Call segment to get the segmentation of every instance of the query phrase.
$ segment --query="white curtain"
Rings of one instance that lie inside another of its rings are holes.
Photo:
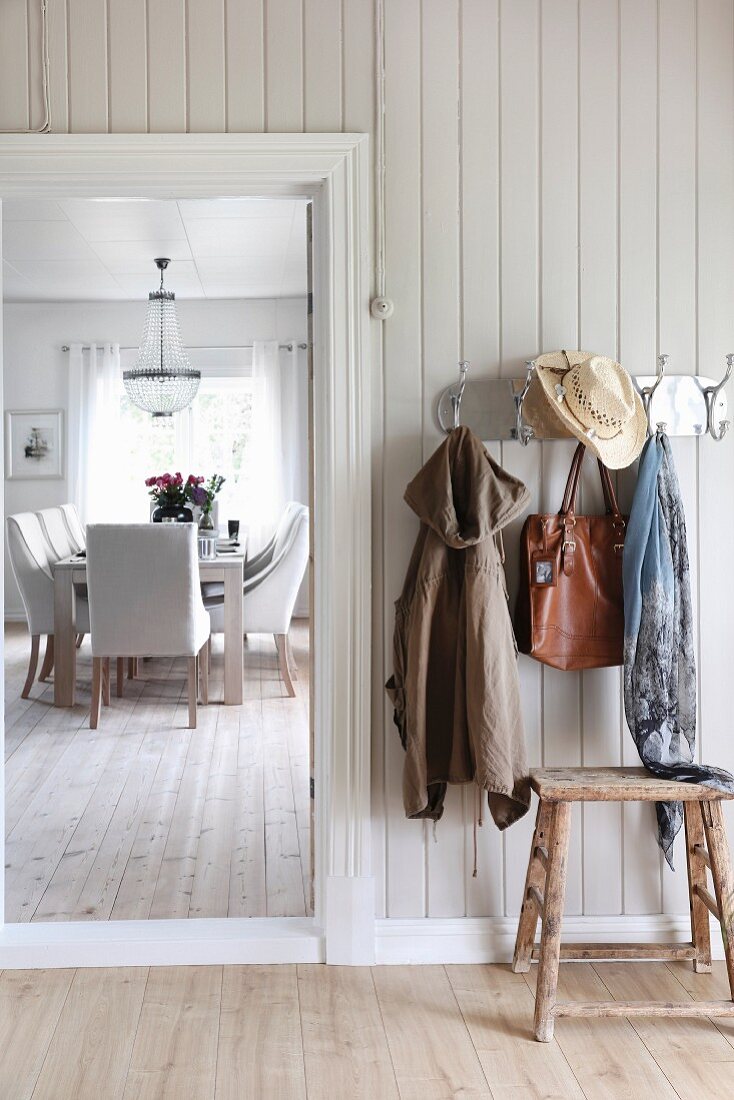
[[[255,341],[253,348],[252,379],[252,430],[250,446],[250,461],[249,498],[247,510],[248,552],[252,555],[265,545],[271,536],[286,502],[285,491],[282,416],[282,395],[279,347],[277,341]]]
[[[69,422],[68,426],[69,484],[71,499],[76,505],[83,523],[94,522],[111,522],[119,518],[119,503],[115,490],[115,481],[119,473],[120,388],[121,376],[119,344],[93,345],[85,352],[80,343],[70,346],[69,377]]]
[[[309,501],[308,456],[308,377],[305,356],[299,361],[299,351],[296,339],[280,352],[281,372],[281,403],[283,446],[283,485],[285,502],[294,501],[307,505]]]

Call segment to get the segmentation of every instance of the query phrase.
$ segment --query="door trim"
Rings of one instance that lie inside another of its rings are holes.
[[[369,303],[370,265],[368,136],[360,134],[213,134],[77,135],[0,135],[0,198],[213,198],[237,195],[305,197],[313,201],[314,263],[314,582],[315,664],[314,697],[315,744],[314,917],[291,926],[295,940],[282,937],[282,919],[83,923],[7,925],[0,929],[0,967],[71,965],[133,965],[195,961],[230,962],[237,953],[255,956],[266,940],[268,961],[293,961],[294,941],[310,962],[317,956],[330,963],[368,964],[374,960],[374,895],[370,859],[370,779],[371,511]],[[4,809],[4,766],[0,780],[0,809]]]

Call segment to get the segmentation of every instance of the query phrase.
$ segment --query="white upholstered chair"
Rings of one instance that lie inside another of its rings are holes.
[[[45,536],[50,546],[52,560],[56,561],[71,557],[78,549],[72,540],[61,507],[57,506],[44,509],[36,513],[38,517]]]
[[[66,503],[59,506],[75,553],[86,549],[86,535],[77,510],[73,503]]]
[[[70,503],[41,510],[36,513],[48,544],[49,556],[52,563],[70,557],[85,548],[84,534],[75,506]],[[53,666],[53,644],[50,645],[50,654],[48,646],[40,678],[44,681],[51,673]],[[81,544],[73,534],[67,516],[67,510],[71,511],[81,534]],[[77,598],[87,599],[86,584],[74,584]],[[81,630],[77,636],[77,649],[81,646],[85,634]]]
[[[243,591],[243,629],[246,634],[268,633],[273,634],[278,655],[280,672],[289,695],[294,696],[295,667],[289,640],[289,629],[298,592],[308,564],[309,552],[309,509],[303,505],[292,503],[287,506],[272,540],[247,566]],[[222,633],[224,628],[223,595],[209,592],[205,597],[205,605],[210,614],[212,633]]]
[[[198,659],[210,636],[209,618],[204,608],[199,585],[196,528],[194,524],[156,524],[114,525],[100,524],[87,527],[87,572],[93,664],[93,693],[90,726],[96,728],[99,720],[102,695],[109,701],[109,658],[115,655],[120,662],[125,657],[186,657],[188,665],[188,712],[190,728],[196,728],[197,676],[201,674],[202,702],[207,703],[207,661]]]
[[[10,561],[21,595],[31,636],[31,653],[27,677],[22,693],[22,698],[27,698],[34,679],[38,661],[40,638],[44,633],[47,637],[46,651],[40,678],[45,680],[53,665],[54,587],[50,549],[38,516],[33,513],[21,513],[8,517],[6,525]],[[75,628],[80,634],[89,631],[89,609],[86,600],[77,596]]]

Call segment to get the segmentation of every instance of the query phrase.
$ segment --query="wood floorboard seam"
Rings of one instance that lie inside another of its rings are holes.
[[[305,1100],[311,1100],[308,1075],[306,1061],[306,1045],[304,1036],[303,1017],[301,998],[301,967],[296,964],[295,973],[296,998],[298,1007],[299,1023],[299,1030],[301,1042],[301,1055]]]
[[[73,834],[70,838],[64,853],[62,853],[54,871],[58,869],[66,851],[73,842],[74,837],[81,826],[87,809],[91,804],[106,776],[107,770],[106,766],[92,792],[85,808],[80,816]],[[98,851],[101,850],[114,818],[115,812],[125,791],[125,782],[123,782],[111,813],[108,815],[107,825],[98,846]],[[121,738],[125,734],[140,698],[144,692],[144,688],[133,703],[121,727],[115,731]],[[93,860],[82,885],[79,891],[79,896],[81,897],[94,867],[95,861]],[[50,875],[46,889],[39,899],[33,915],[37,912],[50,885],[54,876]],[[135,756],[139,756],[145,740],[144,734]],[[114,750],[107,762],[108,765],[114,754]]]
[[[80,816],[76,826],[65,851],[61,856],[54,870],[54,874],[59,867],[75,836],[83,824],[86,811],[93,801],[101,785],[105,779],[107,772],[105,768],[93,790],[84,812]],[[107,824],[98,846],[98,852],[102,847],[111,827],[117,809],[125,791],[125,781],[123,781],[113,807],[108,817]],[[82,896],[95,864],[93,860],[77,895]],[[34,914],[36,914],[55,875],[50,875],[46,889],[39,899]],[[140,751],[145,740],[144,734],[134,758],[140,756]],[[118,732],[123,735],[129,722],[129,716],[122,729]],[[114,750],[110,758],[114,755]],[[29,919],[33,920],[33,916]]]
[[[370,967],[370,975],[380,1018],[386,1048],[389,1056],[397,1093],[400,1094],[400,1090],[397,1071],[385,1023],[382,1005],[374,976],[375,972],[375,967]]]
[[[727,1029],[726,1025],[722,1019],[714,1017],[706,1017],[714,1027],[730,1045],[734,1055],[734,1035],[731,1028]],[[667,970],[675,979],[680,986],[689,996],[693,996],[680,979],[678,975],[671,965],[667,963],[665,965]],[[727,999],[731,995],[727,993]]]
[[[145,808],[159,770],[176,732],[176,727],[172,725],[169,730],[165,745],[161,752],[152,781],[141,812],[141,819],[139,823],[125,863],[125,867],[120,875],[115,894],[110,907],[110,919],[119,895],[135,842],[143,823],[142,819],[145,813]],[[178,706],[183,692],[182,684],[174,709],[174,713]],[[145,687],[136,701],[136,707],[145,692]],[[110,827],[112,822],[112,817],[110,817]]]
[[[77,977],[78,969],[74,974],[69,984],[58,1013],[44,1056],[40,1062],[39,1067],[30,1097],[31,1100],[35,1097],[37,1090],[38,1083],[42,1076],[44,1068],[50,1053],[56,1033],[58,1029]]]

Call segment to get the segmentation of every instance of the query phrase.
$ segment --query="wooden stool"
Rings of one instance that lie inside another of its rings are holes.
[[[734,1016],[734,886],[721,802],[730,796],[703,786],[659,779],[642,768],[568,768],[532,770],[530,783],[540,799],[529,862],[512,967],[514,972],[528,972],[532,958],[539,958],[534,1027],[536,1040],[547,1043],[553,1038],[554,1018],[561,1016]],[[659,944],[561,944],[561,940],[572,802],[683,801],[684,811],[692,937],[691,943]],[[709,911],[720,922],[732,1001],[641,1002],[556,1002],[559,961],[564,960],[608,960],[637,959],[670,960],[691,959],[696,973],[711,970]],[[543,921],[539,949],[534,944],[538,918]],[[715,897],[707,887],[706,868],[711,871]]]

